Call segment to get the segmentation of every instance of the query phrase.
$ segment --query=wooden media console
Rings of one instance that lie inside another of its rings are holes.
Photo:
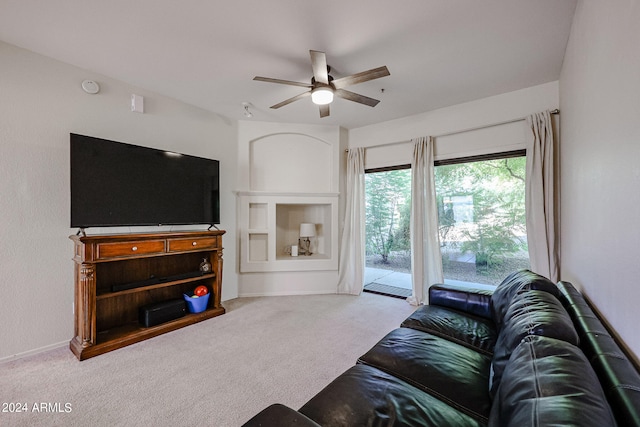
[[[199,231],[85,236],[75,235],[69,238],[74,241],[75,288],[74,335],[70,342],[70,348],[79,360],[90,358],[182,327],[224,314],[226,310],[221,305],[223,258],[222,236],[226,231]],[[151,327],[143,327],[139,322],[139,311],[141,307],[170,300],[183,298],[183,294],[192,290],[199,285],[205,285],[211,293],[207,308],[204,312],[192,314]],[[206,258],[212,265],[211,272],[201,273],[198,266]]]

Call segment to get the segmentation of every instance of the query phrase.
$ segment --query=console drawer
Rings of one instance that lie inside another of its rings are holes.
[[[97,244],[97,259],[121,258],[122,257],[138,257],[141,255],[163,253],[165,252],[165,240],[146,240],[144,241],[133,241],[122,243],[101,243]]]
[[[181,239],[168,239],[168,252],[175,252],[194,251],[204,249],[213,249],[217,248],[218,243],[218,239],[214,237],[215,238],[203,238]]]

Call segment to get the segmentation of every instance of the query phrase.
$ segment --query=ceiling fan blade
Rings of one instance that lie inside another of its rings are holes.
[[[274,83],[289,85],[311,88],[312,86],[311,84],[285,80],[270,78],[257,76],[252,80]]]
[[[276,109],[282,107],[305,97],[310,96],[311,92],[312,91],[309,91],[302,93],[272,106],[269,108]]]
[[[372,98],[342,89],[337,89],[334,93],[335,95],[345,99],[366,105],[371,107],[375,107],[380,101]]]
[[[328,84],[329,82],[327,64],[326,57],[325,53],[320,51],[310,50],[311,61],[312,65],[314,80],[319,83]]]
[[[336,89],[340,89],[350,85],[361,83],[390,75],[390,73],[386,66],[382,66],[377,68],[365,71],[348,76],[333,80],[332,83]]]
[[[321,118],[326,117],[330,115],[330,109],[329,104],[324,104],[326,105],[320,105],[319,108],[320,116]]]

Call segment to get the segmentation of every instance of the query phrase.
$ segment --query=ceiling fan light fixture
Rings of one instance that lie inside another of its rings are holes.
[[[313,89],[311,93],[312,102],[317,105],[325,105],[329,104],[333,101],[334,95],[333,91],[327,87],[318,87],[320,88]]]
[[[253,80],[295,86],[305,87],[309,90],[271,106],[272,109],[278,109],[300,99],[311,96],[313,104],[319,105],[320,118],[328,117],[330,113],[329,104],[333,103],[334,95],[343,99],[372,107],[376,106],[380,101],[369,97],[345,90],[346,86],[358,84],[390,75],[389,70],[384,66],[372,69],[336,79],[329,75],[331,69],[327,64],[325,52],[310,50],[310,56],[313,73],[310,84],[287,80],[256,76]]]

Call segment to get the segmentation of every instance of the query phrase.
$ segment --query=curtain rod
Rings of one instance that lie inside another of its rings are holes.
[[[504,125],[526,120],[526,117],[520,117],[522,118],[513,119],[501,122],[485,125],[463,129],[442,134],[434,136],[432,138],[437,138],[459,134],[489,128]],[[410,142],[411,141],[396,141],[398,142],[393,142],[376,145],[363,148],[374,148]],[[556,115],[560,113],[559,109],[550,110],[550,114]],[[345,152],[348,152],[348,149],[345,149]]]

